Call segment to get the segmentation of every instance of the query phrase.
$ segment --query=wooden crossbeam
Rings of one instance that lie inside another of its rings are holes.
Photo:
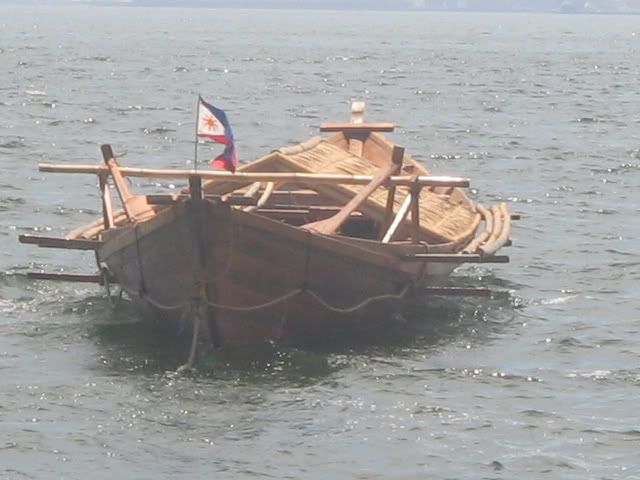
[[[373,176],[369,175],[326,174],[291,172],[238,172],[234,173],[223,171],[204,171],[169,169],[158,169],[119,167],[121,176],[172,179],[185,179],[193,175],[198,175],[204,180],[214,180],[231,183],[252,183],[258,181],[262,182],[291,183],[296,182],[311,185],[331,184],[356,185],[368,185],[373,180]],[[425,187],[469,187],[470,179],[464,177],[424,175],[418,177],[403,175],[390,177],[387,181],[387,185],[406,186],[417,185]],[[98,165],[66,165],[41,163],[38,168],[41,172],[64,173],[90,173],[97,174],[106,171],[106,167]]]
[[[322,123],[320,126],[320,132],[342,132],[354,134],[366,134],[372,132],[393,132],[395,128],[394,123]]]
[[[146,195],[146,200],[149,205],[169,205],[174,204],[189,198],[189,194],[183,194],[174,195],[164,194],[154,194]],[[256,205],[257,199],[249,197],[229,196],[225,199],[220,195],[205,194],[203,198],[218,201],[229,205],[250,206]]]
[[[84,239],[70,239],[49,237],[37,236],[27,234],[19,235],[19,242],[25,244],[34,244],[44,248],[54,248],[80,250],[97,250],[102,246],[103,242],[94,240]]]
[[[468,254],[406,254],[401,256],[403,259],[411,261],[418,261],[440,263],[509,263],[509,257],[502,255],[490,255]]]
[[[104,285],[104,278],[100,275],[73,274],[59,273],[35,272],[28,272],[27,277],[32,279],[43,280],[47,280],[82,283],[95,283],[100,285]],[[109,283],[116,283],[114,278],[110,278]]]

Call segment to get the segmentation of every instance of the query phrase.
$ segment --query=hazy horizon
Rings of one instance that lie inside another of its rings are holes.
[[[1,0],[0,4],[18,6],[50,6],[67,5],[160,7],[241,8],[332,10],[378,10],[488,12],[575,13],[604,13],[635,14],[640,13],[640,0],[458,0],[278,0],[190,0],[184,1],[168,0]]]

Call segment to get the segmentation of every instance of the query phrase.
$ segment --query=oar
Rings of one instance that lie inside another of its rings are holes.
[[[404,148],[395,146],[393,152],[392,161],[380,169],[369,184],[349,201],[341,210],[332,217],[305,225],[302,227],[322,234],[333,234],[337,232],[351,215],[354,212],[368,199],[370,195],[394,174],[398,169],[398,165],[401,164],[404,153]]]

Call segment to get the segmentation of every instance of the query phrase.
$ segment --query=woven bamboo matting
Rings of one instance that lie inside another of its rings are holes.
[[[356,175],[375,175],[377,168],[367,160],[354,155],[325,141],[310,144],[308,149],[283,149],[276,153],[281,159],[286,161],[294,171],[313,173],[330,173]],[[420,224],[425,234],[429,237],[438,239],[442,241],[458,241],[469,229],[478,215],[465,205],[453,203],[449,199],[439,195],[429,188],[423,188],[420,197]],[[369,198],[367,203],[378,215],[377,221],[382,221],[387,202],[387,188],[378,188]],[[363,186],[350,185],[328,186],[323,185],[316,189],[331,195],[349,192],[349,197],[358,193]],[[395,199],[395,211],[397,211],[408,193],[408,188],[398,188]]]

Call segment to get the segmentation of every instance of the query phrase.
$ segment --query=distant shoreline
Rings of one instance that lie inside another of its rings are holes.
[[[177,4],[171,1],[147,1],[143,0],[103,1],[64,1],[44,2],[40,0],[25,1],[11,0],[0,0],[0,6],[25,7],[54,7],[58,6],[99,7],[127,7],[150,8],[171,8],[245,10],[305,11],[386,12],[436,13],[521,14],[587,15],[616,15],[620,16],[635,15],[640,15],[640,11],[619,11],[607,10],[597,11],[575,10],[542,9],[538,10],[518,9],[455,9],[414,7],[398,5],[390,6],[375,5],[367,8],[360,8],[356,6],[344,6],[329,0],[327,5],[314,4],[306,6],[289,4],[285,1],[274,5],[265,5],[251,0],[228,2],[223,0],[208,4],[204,2],[188,2]]]

